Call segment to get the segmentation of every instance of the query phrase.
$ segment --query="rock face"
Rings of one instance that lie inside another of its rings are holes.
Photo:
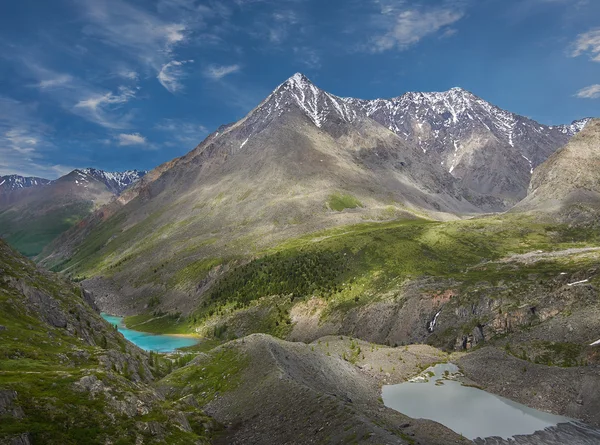
[[[559,219],[570,222],[578,222],[585,221],[593,223],[597,218],[600,207],[600,140],[600,119],[593,119],[584,129],[565,146],[552,155],[547,161],[535,169],[529,188],[527,197],[514,208],[513,212],[529,212],[544,213],[557,216]]]
[[[457,362],[467,376],[491,392],[505,396],[534,408],[582,420],[594,426],[600,426],[600,404],[596,395],[600,387],[600,379],[597,365],[578,368],[565,368],[544,366],[519,359],[496,349],[487,347],[468,354]],[[585,444],[595,442],[581,442]]]
[[[295,103],[319,128],[333,128],[341,122],[354,123],[366,117],[375,121],[399,136],[411,146],[417,147],[425,153],[431,165],[440,165],[465,187],[479,194],[490,195],[502,200],[507,208],[524,197],[534,168],[538,166],[586,125],[589,119],[585,119],[561,126],[547,126],[499,108],[461,88],[454,88],[446,92],[432,93],[413,92],[391,99],[364,100],[338,97],[319,89],[301,74],[296,74],[277,89],[259,108],[265,110],[268,117],[288,112]],[[263,115],[261,122],[267,122]]]

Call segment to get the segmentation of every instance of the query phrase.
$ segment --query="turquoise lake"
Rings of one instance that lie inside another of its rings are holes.
[[[126,328],[123,322],[123,317],[114,316],[103,313],[100,315],[107,321],[113,325],[117,325],[118,331],[122,333],[125,338],[139,347],[147,351],[152,351],[164,353],[172,352],[179,348],[192,346],[198,343],[197,339],[186,337],[182,337],[170,335],[159,335],[146,333],[133,330]]]

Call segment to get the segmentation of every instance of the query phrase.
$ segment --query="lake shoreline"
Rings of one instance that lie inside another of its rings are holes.
[[[118,330],[126,339],[142,349],[162,353],[169,353],[176,352],[181,349],[194,346],[201,342],[201,337],[185,334],[160,334],[138,331],[127,326],[124,321],[125,317],[117,316],[106,313],[99,314],[108,322],[112,325],[116,325]]]

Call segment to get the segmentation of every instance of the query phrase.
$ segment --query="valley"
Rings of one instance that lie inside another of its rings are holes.
[[[449,444],[596,444],[600,435],[600,357],[597,342],[600,337],[600,186],[597,166],[600,159],[600,120],[587,119],[560,126],[546,126],[499,108],[459,87],[440,93],[408,93],[393,99],[364,100],[340,97],[320,89],[300,73],[281,84],[242,120],[219,128],[188,153],[146,172],[111,174],[92,169],[77,170],[53,182],[15,176],[0,196],[1,257],[0,269],[0,444],[281,444],[348,443],[444,445]],[[438,415],[426,415],[389,402],[390,388],[401,388],[420,401],[421,384],[448,395]],[[513,419],[525,412],[531,415],[526,423],[502,427],[499,418]],[[453,406],[464,417],[460,425],[444,417]],[[477,400],[476,411],[497,410],[479,420],[467,414]],[[479,429],[492,417],[494,429]]]

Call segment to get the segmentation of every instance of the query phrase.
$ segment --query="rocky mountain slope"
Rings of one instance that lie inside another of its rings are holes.
[[[102,319],[94,308],[91,295],[60,277],[36,268],[33,263],[17,254],[0,240],[0,444],[25,445],[103,444],[110,443],[135,444],[143,443],[208,444],[214,422],[195,407],[179,409],[153,388],[152,382],[166,374],[173,365],[170,360],[146,353],[125,340],[116,330]]]
[[[38,254],[50,241],[88,215],[96,208],[107,203],[144,175],[146,172],[131,171],[112,173],[94,169],[83,169],[74,171],[54,181],[41,180],[36,178],[27,178],[13,177],[10,188],[0,188],[0,236],[24,254],[31,256]]]
[[[491,195],[502,199],[507,207],[524,198],[533,170],[586,125],[589,119],[582,119],[569,125],[547,126],[527,118],[501,109],[465,90],[458,88],[438,93],[408,93],[393,99],[364,100],[338,97],[323,91],[315,86],[303,75],[297,73],[280,88],[285,90],[286,96],[276,102],[274,110],[280,109],[279,104],[296,102],[318,127],[337,120],[353,122],[360,117],[369,117],[395,133],[411,145],[422,149],[431,164],[439,164],[460,181],[462,185],[480,194]]]
[[[324,338],[311,345],[287,342],[265,335],[258,334],[231,342],[193,360],[189,365],[174,372],[160,382],[168,396],[177,399],[193,400],[205,407],[206,412],[222,423],[229,426],[215,444],[306,444],[323,443],[408,444],[439,445],[472,443],[443,426],[426,420],[411,419],[384,406],[379,399],[380,385],[386,378],[384,373],[371,373],[342,358],[342,350],[350,350],[351,338]],[[416,346],[402,353],[405,362],[392,359],[400,374],[411,375],[419,372],[418,364],[433,363],[446,355],[430,347]],[[364,359],[378,369],[385,361],[381,359],[392,352],[399,354],[391,348],[382,348],[375,353],[369,353],[370,345],[362,344],[368,358]]]
[[[585,128],[564,147],[560,149],[534,171],[527,197],[515,207],[514,212],[521,211],[543,213],[559,217],[562,221],[597,223],[600,203],[600,119],[593,119]]]

